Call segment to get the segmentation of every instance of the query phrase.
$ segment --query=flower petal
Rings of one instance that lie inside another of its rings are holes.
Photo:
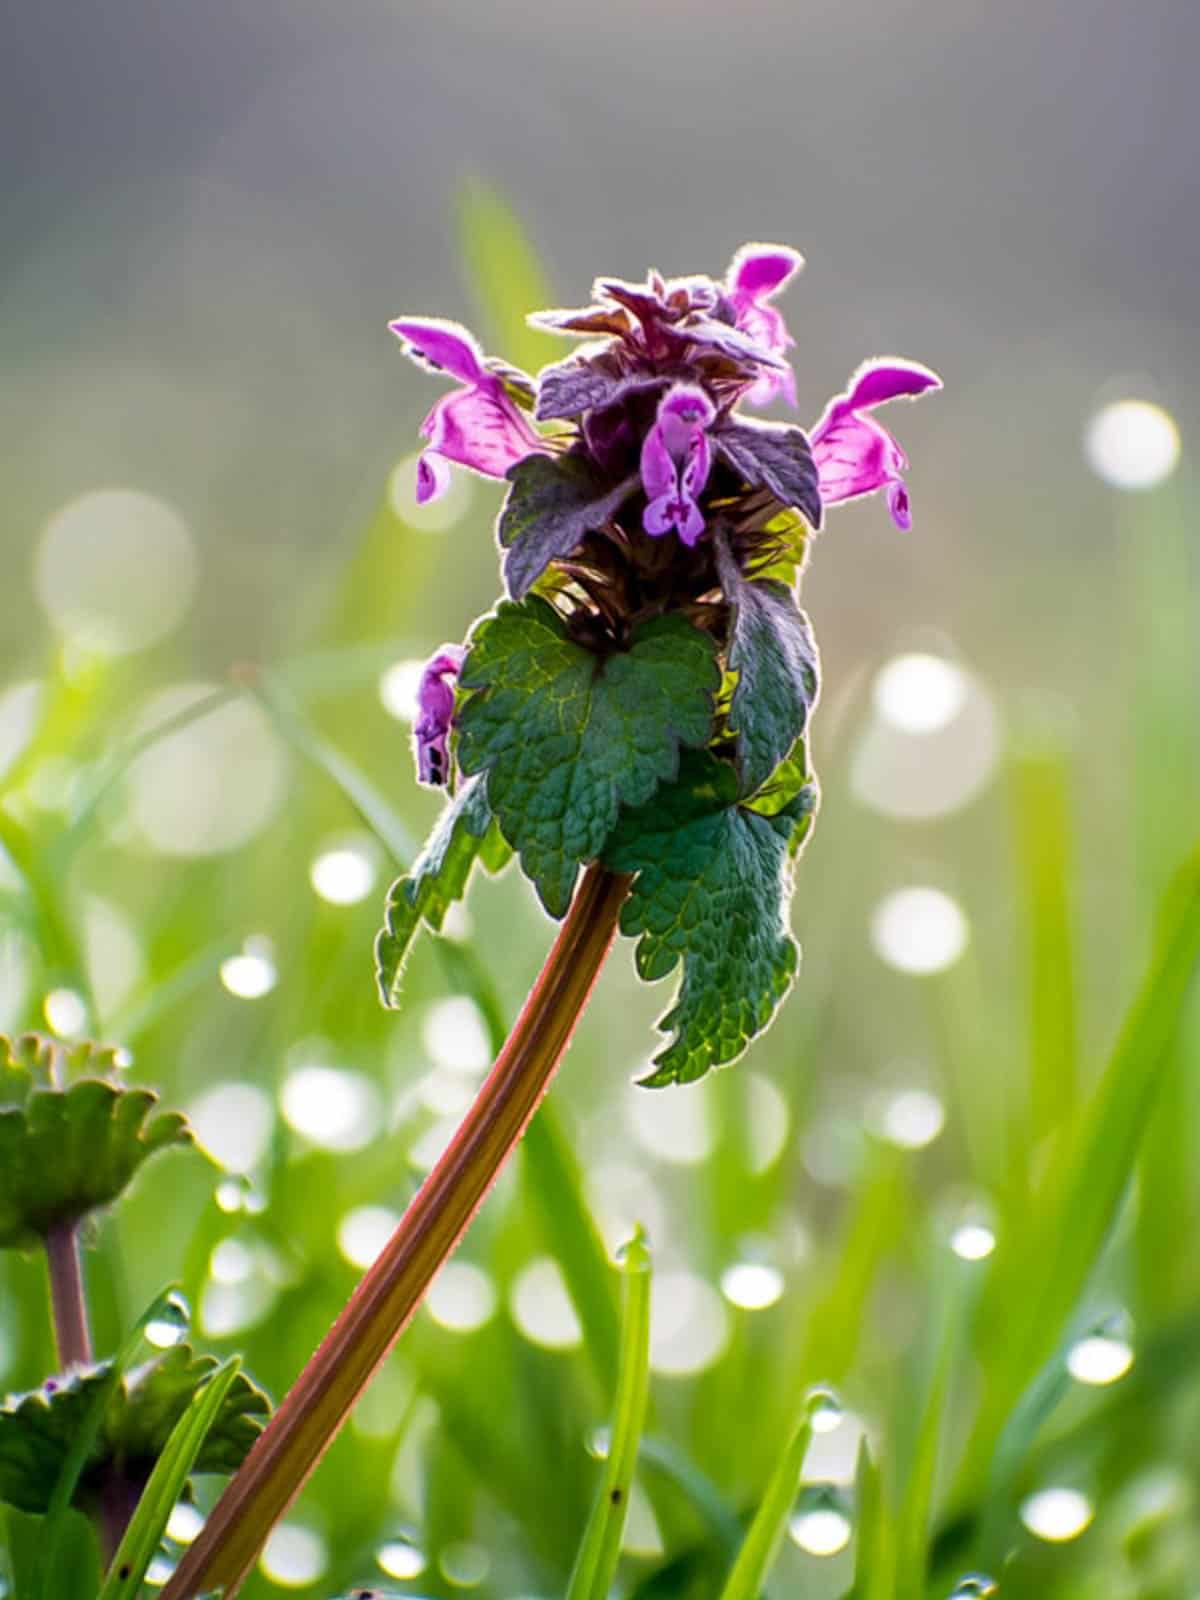
[[[405,344],[406,354],[436,371],[444,371],[464,383],[475,384],[489,377],[483,366],[482,351],[468,330],[453,321],[430,318],[403,318],[390,322],[389,327]]]
[[[863,364],[852,377],[849,393],[841,397],[852,410],[870,409],[896,398],[914,398],[929,390],[942,388],[941,379],[930,369],[919,363],[893,358],[877,358]]]
[[[730,293],[736,296],[742,295],[752,300],[759,300],[774,295],[804,264],[803,257],[790,247],[755,243],[747,243],[734,255],[726,280]]]
[[[544,445],[514,405],[498,379],[486,374],[484,380],[472,387],[455,390],[437,402],[422,426],[422,433],[428,438],[430,450],[445,458],[495,478],[503,478],[510,467]]]
[[[810,436],[812,455],[818,470],[819,490],[823,504],[829,505],[872,493],[897,480],[906,463],[899,446],[889,433],[878,424],[843,407],[832,421],[822,423]]]
[[[415,497],[418,504],[424,504],[440,497],[449,489],[450,478],[449,465],[439,454],[432,450],[425,450],[418,459]]]
[[[894,358],[878,358],[863,364],[852,377],[848,390],[832,399],[810,436],[813,457],[818,469],[820,495],[825,504],[837,503],[886,488],[890,513],[898,527],[906,531],[912,526],[909,499],[901,477],[908,462],[895,438],[864,412],[895,398],[912,398],[942,386],[939,376],[922,364]]]
[[[414,726],[414,738],[419,782],[436,786],[444,785],[447,781],[449,760],[448,739],[455,701],[452,680],[457,677],[465,657],[465,650],[457,644],[444,644],[425,666],[417,691],[418,716]]]

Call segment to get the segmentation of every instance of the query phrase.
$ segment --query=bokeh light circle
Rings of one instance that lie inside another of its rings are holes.
[[[1098,476],[1113,487],[1128,491],[1148,490],[1157,486],[1168,478],[1177,466],[1181,451],[1179,430],[1172,415],[1154,402],[1137,399],[1125,399],[1103,406],[1089,421],[1085,434],[1084,449],[1089,463]]]
[[[288,790],[288,757],[263,709],[249,700],[231,700],[212,708],[154,741],[134,762],[129,773],[129,815],[135,831],[149,848],[164,855],[183,857],[217,854],[235,850],[253,838],[281,808]],[[140,717],[141,732],[150,732],[214,692],[212,684],[192,683],[172,686],[153,696]]]
[[[885,963],[902,972],[917,976],[929,976],[948,969],[962,956],[968,940],[968,926],[965,916],[956,901],[937,888],[914,886],[893,892],[878,905],[871,919],[871,938],[876,952]]]
[[[44,528],[35,557],[35,587],[39,600],[55,628],[72,643],[107,655],[143,649],[171,632],[187,612],[196,584],[196,558],[192,540],[179,513],[156,497],[131,489],[110,488],[84,493],[57,511]]]

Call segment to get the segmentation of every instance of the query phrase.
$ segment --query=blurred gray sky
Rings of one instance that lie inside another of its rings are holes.
[[[969,626],[1021,591],[1023,563],[1041,560],[1053,595],[1057,560],[1085,558],[1112,525],[1107,494],[1082,464],[1079,434],[1096,400],[1128,377],[1176,413],[1187,438],[1197,407],[1200,9],[1193,0],[1025,0],[847,0],[814,4],[610,0],[608,5],[424,4],[110,0],[96,8],[45,0],[10,14],[0,64],[0,147],[5,153],[0,270],[0,448],[8,506],[0,545],[22,602],[31,548],[46,517],[73,494],[108,483],[142,487],[179,506],[200,542],[207,574],[199,621],[226,654],[263,637],[280,584],[309,582],[308,554],[347,548],[434,392],[398,358],[384,325],[398,311],[470,316],[453,237],[453,189],[467,172],[497,183],[525,218],[564,302],[581,300],[594,272],[721,270],[744,238],[781,239],[802,248],[810,266],[788,299],[806,421],[864,355],[895,350],[939,367],[948,393],[895,419],[914,462],[915,535],[900,541],[877,506],[847,511],[837,528],[852,546],[814,574],[816,601],[853,637],[899,606],[918,621]]]

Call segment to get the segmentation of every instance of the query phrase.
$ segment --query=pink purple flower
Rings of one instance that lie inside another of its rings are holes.
[[[795,380],[791,368],[781,359],[795,342],[788,331],[781,312],[769,303],[803,265],[803,258],[796,251],[784,246],[749,244],[737,251],[726,278],[727,301],[734,313],[737,328],[778,361],[779,365],[762,372],[746,395],[747,402],[757,405],[768,404],[781,393],[792,405],[796,404]]]
[[[404,343],[406,352],[424,365],[458,379],[461,386],[437,401],[419,429],[429,443],[419,459],[416,497],[420,504],[440,496],[449,485],[449,462],[460,464],[489,477],[503,478],[510,467],[545,445],[511,398],[503,379],[484,364],[482,353],[470,333],[457,324],[439,319],[397,319],[388,325]]]
[[[455,705],[454,684],[466,656],[464,647],[448,643],[442,645],[425,666],[418,686],[417,697],[418,715],[413,729],[419,781],[434,786],[445,786],[449,773],[448,738]]]
[[[696,385],[678,384],[671,388],[659,404],[656,420],[645,436],[640,459],[641,476],[647,499],[642,525],[647,533],[658,537],[674,529],[686,545],[693,546],[705,530],[705,520],[696,499],[707,482],[711,466],[711,454],[707,430],[717,412],[707,393]]]
[[[904,452],[890,433],[866,413],[889,400],[914,397],[943,385],[935,373],[921,364],[898,359],[882,358],[864,363],[853,376],[848,391],[833,398],[809,436],[822,502],[828,506],[884,489],[893,521],[905,532],[912,524],[908,492],[902,476],[908,465]]]

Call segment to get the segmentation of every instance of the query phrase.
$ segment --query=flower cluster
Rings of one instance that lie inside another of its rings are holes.
[[[643,284],[597,279],[591,306],[535,314],[534,325],[589,341],[532,379],[484,356],[466,329],[437,319],[401,318],[390,325],[412,357],[458,382],[433,408],[421,428],[427,444],[419,462],[418,498],[426,501],[445,491],[451,463],[512,482],[499,530],[510,593],[519,598],[536,586],[560,600],[576,637],[619,649],[636,621],[675,609],[722,640],[728,629],[729,595],[718,574],[718,552],[729,549],[738,571],[752,577],[776,571],[781,558],[803,556],[803,531],[820,528],[825,508],[882,490],[897,527],[911,527],[903,450],[872,413],[885,402],[941,387],[938,377],[923,364],[888,358],[866,362],[810,430],[746,417],[738,407],[797,401],[787,353],[794,342],[773,299],[803,264],[795,250],[750,244],[739,251],[722,283],[701,275],[667,281],[654,271]],[[444,784],[449,776],[448,736],[454,711],[452,683],[463,654],[443,646],[421,680],[416,738],[421,780]]]

